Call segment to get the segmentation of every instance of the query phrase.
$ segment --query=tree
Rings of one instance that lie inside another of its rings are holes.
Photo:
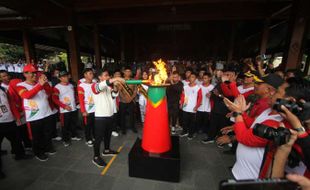
[[[9,61],[16,61],[20,59],[24,58],[24,52],[22,47],[10,44],[4,43],[0,43],[0,58]]]

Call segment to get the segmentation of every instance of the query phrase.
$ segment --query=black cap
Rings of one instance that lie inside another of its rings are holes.
[[[60,71],[59,76],[60,77],[61,77],[65,76],[69,74],[67,71]]]
[[[270,85],[276,89],[278,89],[284,82],[284,80],[279,76],[275,74],[269,74],[261,78],[263,82]]]
[[[236,66],[229,64],[231,65],[226,65],[223,70],[225,72],[233,72],[237,73],[238,72],[238,68],[236,68]]]

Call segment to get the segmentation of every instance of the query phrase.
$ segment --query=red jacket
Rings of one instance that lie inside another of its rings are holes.
[[[241,94],[238,89],[237,84],[236,82],[231,82],[227,84],[225,83],[221,83],[221,86],[223,94],[226,97],[235,97],[235,98],[239,95]],[[242,95],[247,99],[248,96],[254,93],[254,90],[251,90],[243,94]]]

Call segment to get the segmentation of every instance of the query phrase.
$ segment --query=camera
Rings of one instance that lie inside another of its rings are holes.
[[[285,144],[289,141],[291,134],[289,130],[289,129],[281,127],[277,128],[273,128],[262,124],[256,124],[253,128],[253,134],[259,137],[273,141],[275,144],[279,146]]]
[[[281,99],[277,99],[275,105],[274,103],[273,109],[279,112],[283,112],[283,110],[281,108],[282,104],[284,106],[290,111],[298,117],[301,121],[305,121],[309,119],[310,117],[310,102],[301,103],[303,102],[296,102],[298,103],[289,100]]]
[[[283,99],[277,99],[273,107],[273,109],[279,112],[283,112],[283,110],[281,108],[282,105],[286,107],[287,109],[293,113],[293,114],[298,115],[302,109],[298,104],[292,101]]]

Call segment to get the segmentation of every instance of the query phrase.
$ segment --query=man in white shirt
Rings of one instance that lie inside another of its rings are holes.
[[[77,112],[75,94],[74,86],[70,83],[69,82],[69,77],[67,72],[62,70],[59,74],[60,83],[59,83],[54,87],[53,92],[53,96],[52,96],[54,104],[58,105],[60,114],[60,119],[62,126],[62,137],[63,143],[65,147],[69,146],[71,144],[71,140],[75,140],[77,141],[81,140],[81,138],[77,136],[76,128]]]
[[[207,134],[208,130],[207,130],[209,126],[210,122],[210,118],[211,106],[210,100],[211,92],[214,88],[215,87],[211,84],[212,76],[210,73],[204,73],[203,77],[202,78],[202,83],[200,86],[202,93],[202,101],[200,106],[197,111],[197,127],[198,131],[201,130],[206,134]]]
[[[52,88],[49,86],[47,77],[42,73],[37,82],[37,70],[34,65],[29,64],[24,67],[23,73],[26,79],[25,81],[18,84],[17,87],[18,94],[20,95],[23,100],[23,105],[25,113],[29,134],[32,141],[33,147],[33,151],[36,157],[40,161],[47,161],[48,159],[47,153],[48,154],[53,156],[56,152],[51,141],[52,137],[51,124],[53,123],[51,115],[53,114],[48,99],[52,92]]]
[[[92,85],[92,90],[95,107],[95,134],[94,151],[94,155],[93,162],[96,166],[101,167],[107,166],[105,162],[100,156],[100,146],[102,139],[104,142],[104,151],[102,152],[102,156],[112,156],[118,153],[110,149],[110,145],[111,135],[113,127],[113,119],[114,109],[113,96],[117,96],[119,94],[111,86],[112,83],[123,82],[125,81],[121,78],[110,78],[108,71],[104,70],[100,70],[98,73],[99,82]]]

